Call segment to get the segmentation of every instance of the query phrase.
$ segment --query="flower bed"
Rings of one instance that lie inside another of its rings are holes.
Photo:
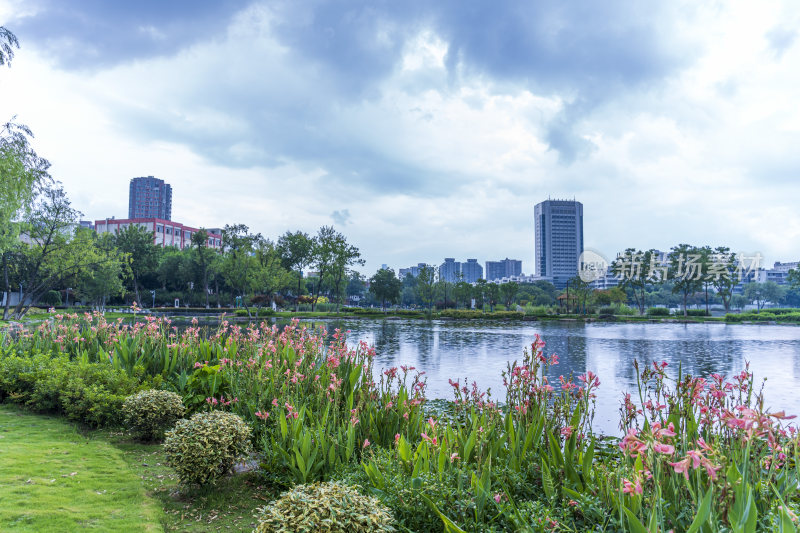
[[[510,363],[504,374],[505,396],[500,403],[469,383],[451,382],[455,399],[445,412],[434,416],[426,407],[424,376],[411,367],[387,368],[375,382],[372,369],[374,350],[364,343],[348,346],[344,332],[337,331],[327,343],[324,331],[304,328],[295,322],[281,330],[267,322],[245,328],[223,322],[217,330],[206,335],[195,324],[180,333],[168,320],[149,317],[141,323],[106,322],[100,315],[62,316],[3,344],[0,356],[0,396],[12,401],[23,399],[21,390],[34,390],[47,372],[34,372],[36,365],[100,365],[134,382],[127,388],[154,387],[178,392],[190,412],[229,410],[249,423],[265,476],[275,484],[285,486],[337,479],[377,497],[393,514],[397,525],[416,531],[502,530],[513,531],[793,531],[798,505],[797,435],[784,412],[768,412],[747,368],[729,380],[718,374],[700,378],[670,371],[664,363],[635,368],[639,389],[621,400],[620,425],[625,436],[612,444],[592,432],[594,392],[601,382],[592,372],[551,382],[545,377],[559,359],[543,355],[544,342],[537,337],[519,362]]]

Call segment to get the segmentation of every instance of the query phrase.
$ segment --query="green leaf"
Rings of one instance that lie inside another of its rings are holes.
[[[585,480],[590,480],[592,471],[595,446],[595,441],[593,437],[586,451],[584,452],[582,460],[583,475]]]
[[[710,515],[713,488],[709,488],[704,497],[699,507],[692,523],[685,533],[697,533],[703,525],[707,522]]]
[[[444,533],[466,533],[466,531],[457,526],[455,523],[442,513],[439,510],[433,502],[425,495],[420,495],[423,499],[434,511],[439,517],[442,521],[444,525]]]
[[[636,516],[633,512],[623,505],[622,508],[628,520],[630,528],[633,533],[648,533],[648,531],[642,523]]]
[[[543,488],[548,499],[552,499],[555,494],[555,489],[553,479],[551,475],[550,470],[546,463],[543,459],[541,464]]]

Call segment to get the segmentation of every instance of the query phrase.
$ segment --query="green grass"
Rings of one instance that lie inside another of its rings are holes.
[[[0,523],[5,531],[74,531],[80,529],[93,529],[106,532],[161,531],[162,512],[158,503],[147,495],[144,487],[123,457],[122,452],[104,440],[85,437],[72,426],[56,418],[25,414],[5,406],[0,406]]]
[[[0,406],[0,531],[71,531],[87,529],[108,532],[180,531],[185,532],[230,531],[250,531],[256,526],[256,509],[275,497],[276,491],[269,489],[259,474],[247,473],[226,477],[210,487],[190,490],[179,487],[174,471],[165,465],[165,458],[160,445],[135,443],[124,433],[105,431],[84,431],[60,418],[29,413],[7,405]]]

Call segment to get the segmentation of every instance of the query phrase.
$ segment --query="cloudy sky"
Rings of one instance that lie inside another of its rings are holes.
[[[726,245],[737,251],[761,251],[768,261],[800,260],[800,4],[794,1],[572,2],[561,0],[506,2],[449,1],[206,1],[0,0],[0,24],[15,32],[21,45],[10,68],[0,69],[0,119],[15,116],[34,130],[36,147],[86,218],[126,217],[128,181],[134,176],[155,175],[173,185],[173,219],[191,225],[212,227],[241,222],[273,239],[288,229],[315,232],[320,225],[333,224],[361,249],[370,273],[383,263],[398,267],[445,258],[522,259],[525,273],[533,271],[533,205],[546,198],[575,198],[584,203],[586,245],[610,256],[627,247],[666,249],[679,243]]]

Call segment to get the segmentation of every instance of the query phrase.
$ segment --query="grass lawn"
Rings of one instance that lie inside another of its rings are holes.
[[[58,417],[31,414],[8,405],[0,405],[0,527],[4,531],[73,531],[87,529],[109,532],[190,531],[250,531],[256,526],[256,509],[275,497],[257,474],[249,473],[231,476],[206,489],[181,490],[172,470],[164,465],[164,456],[160,445],[132,443],[125,434],[105,431],[84,431]]]

